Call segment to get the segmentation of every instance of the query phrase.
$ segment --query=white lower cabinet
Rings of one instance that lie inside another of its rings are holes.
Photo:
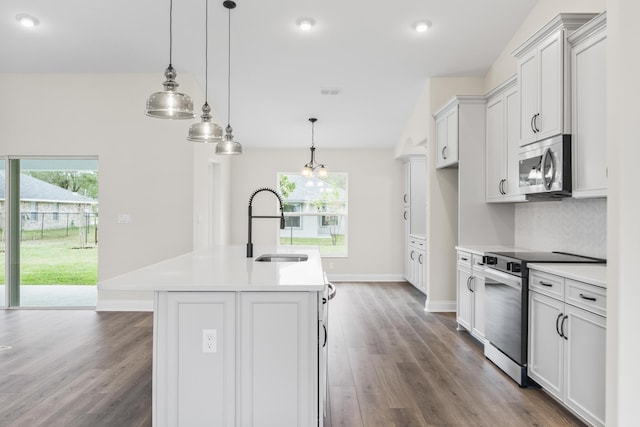
[[[425,279],[426,269],[426,249],[425,251],[426,244],[425,239],[413,236],[410,235],[407,250],[407,270],[406,279],[418,289],[424,293],[426,293],[426,283]]]
[[[154,419],[154,426],[275,426],[322,426],[322,419],[318,411],[323,405],[319,379],[319,339],[324,339],[318,309],[318,292],[159,292],[157,298],[154,345]],[[213,344],[207,348],[204,337],[213,333]]]
[[[605,289],[548,274],[541,274],[532,270],[529,282],[529,338],[528,375],[548,392],[590,424],[596,426],[604,426],[605,418],[605,368],[606,318],[596,313],[606,301]],[[571,295],[577,289],[579,300],[573,305]],[[558,296],[559,290],[562,296]]]
[[[482,256],[460,251],[458,251],[457,258],[457,311],[456,318],[459,326],[458,329],[463,328],[470,332],[473,336],[482,341],[484,340],[484,281]]]

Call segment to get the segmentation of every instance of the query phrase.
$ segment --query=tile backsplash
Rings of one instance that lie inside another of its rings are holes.
[[[566,198],[559,201],[552,201],[530,202],[517,204],[515,210],[515,243],[516,247],[542,251],[560,251],[596,257],[606,258],[606,198],[590,199],[578,199]]]

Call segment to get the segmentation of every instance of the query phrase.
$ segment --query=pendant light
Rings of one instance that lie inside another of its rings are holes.
[[[228,9],[228,87],[228,92],[227,115],[228,122],[225,131],[224,139],[216,145],[216,154],[227,155],[237,155],[242,154],[243,149],[241,144],[233,140],[232,128],[230,124],[230,94],[231,86],[230,84],[231,68],[231,9],[236,8],[236,2],[229,0],[225,0],[222,5]]]
[[[311,122],[311,138],[312,144],[310,148],[311,154],[311,161],[305,164],[302,171],[302,175],[306,177],[312,177],[316,169],[319,169],[317,173],[318,177],[326,177],[328,174],[327,170],[324,164],[320,164],[315,162],[315,155],[314,132],[314,128],[315,122],[319,119],[315,118],[311,118],[307,119]]]
[[[146,107],[146,115],[157,118],[172,119],[187,119],[194,118],[193,105],[192,99],[188,95],[181,93],[175,91],[179,85],[175,80],[177,73],[172,65],[172,0],[170,0],[170,5],[169,36],[170,40],[169,47],[169,64],[164,74],[167,80],[163,84],[165,90],[160,92],[153,93],[147,100]]]
[[[211,109],[208,103],[208,4],[209,0],[205,0],[205,102],[202,107],[202,121],[194,124],[190,126],[187,140],[195,142],[211,143],[222,141],[222,128],[216,123],[212,121],[212,116],[210,115]]]

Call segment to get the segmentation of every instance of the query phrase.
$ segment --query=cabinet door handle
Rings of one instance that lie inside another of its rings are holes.
[[[442,158],[446,160],[447,158],[446,154],[445,153],[447,149],[447,146],[444,146],[441,151]]]
[[[540,129],[538,127],[537,122],[538,124],[538,119],[540,115],[540,113],[536,113],[538,114],[534,115],[534,123],[535,133],[540,132]]]
[[[418,258],[418,262],[421,264],[423,264],[423,256],[421,253]]]
[[[579,297],[585,300],[591,301],[595,302],[597,298],[589,296],[585,296],[585,295],[581,293],[580,292]]]
[[[544,282],[543,281],[539,281],[538,283],[543,286],[548,287],[553,287],[553,284]]]
[[[500,194],[505,195],[506,193],[504,189],[504,184],[506,180],[505,179],[501,179],[499,183],[499,190]]]
[[[403,199],[405,203],[408,202],[408,195],[406,194],[404,194]]]
[[[563,315],[563,313],[561,313],[557,316],[556,323],[556,330],[559,336],[563,336],[560,330],[559,323],[560,319]]]
[[[471,291],[470,284],[471,277],[470,275],[467,279],[466,284],[468,290]]]
[[[536,130],[533,123],[535,118],[535,113],[531,118],[530,122],[530,126],[532,130],[533,133],[536,133]]]
[[[410,254],[410,259],[412,260],[416,259],[414,258],[415,252],[412,250]]]
[[[564,330],[565,321],[568,319],[568,315],[565,315],[562,320],[560,327],[560,328],[562,335],[560,335],[566,339],[564,340],[568,340],[568,337]]]
[[[326,346],[328,338],[328,332],[325,324],[323,322],[324,336],[324,341],[322,347],[324,348]]]
[[[471,276],[470,279],[469,284],[470,282],[470,291],[473,292],[474,292],[474,287],[471,285],[473,284],[475,280],[475,276]]]
[[[408,213],[406,210],[403,214],[404,219],[407,220],[408,220]]]

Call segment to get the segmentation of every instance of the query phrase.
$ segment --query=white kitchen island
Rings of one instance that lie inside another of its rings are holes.
[[[154,291],[153,394],[153,426],[321,426],[326,386],[326,314],[327,288],[318,250],[314,247],[256,247],[254,258],[246,258],[244,246],[224,246],[205,251],[186,254],[98,283],[101,290]],[[258,255],[266,253],[294,253],[309,256],[305,262],[257,262]]]

